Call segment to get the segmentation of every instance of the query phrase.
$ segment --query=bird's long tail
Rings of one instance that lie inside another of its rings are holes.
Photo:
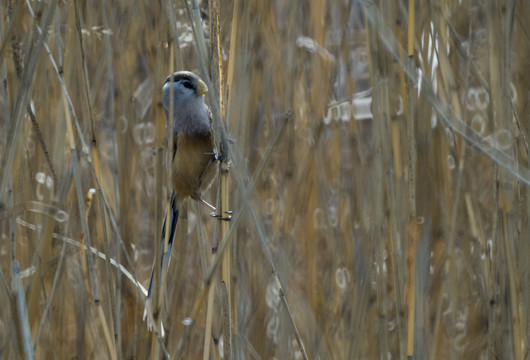
[[[165,214],[163,224],[161,238],[161,260],[160,279],[159,283],[161,287],[159,290],[159,297],[164,295],[163,289],[166,277],[170,262],[171,251],[175,238],[176,229],[179,215],[179,207],[176,200],[176,195],[174,191],[171,192],[171,201],[169,209],[170,213],[169,216],[168,239],[167,248],[165,245],[167,223],[166,222],[168,218],[167,213]],[[153,266],[153,269],[149,286],[146,307],[150,306],[152,300],[154,288],[154,280],[155,270]],[[144,319],[146,315],[144,311]]]

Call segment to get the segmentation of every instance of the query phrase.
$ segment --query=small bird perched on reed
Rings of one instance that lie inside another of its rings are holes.
[[[167,161],[171,163],[170,184],[172,188],[169,221],[168,227],[166,223],[168,218],[167,213],[164,219],[162,234],[161,268],[159,285],[163,283],[169,266],[169,260],[175,235],[179,212],[185,200],[189,197],[202,203],[215,210],[212,206],[205,202],[202,198],[203,193],[208,189],[217,173],[217,164],[218,160],[211,128],[211,118],[209,109],[204,100],[204,96],[208,91],[206,84],[194,73],[186,71],[178,71],[167,77],[163,86],[163,105],[166,113],[168,124],[168,140],[172,121],[173,144],[168,144],[169,151]],[[152,301],[155,269],[153,268],[148,294],[147,307]],[[168,229],[168,243],[165,247],[166,229]],[[159,292],[159,296],[163,296],[163,287]]]

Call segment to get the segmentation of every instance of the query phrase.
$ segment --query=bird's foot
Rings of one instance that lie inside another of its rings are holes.
[[[227,153],[222,153],[224,154],[218,155],[216,152],[215,154],[215,160],[220,161],[222,161],[227,158]]]
[[[202,204],[206,206],[212,210],[212,211],[216,211],[216,208],[212,205],[207,202],[201,198],[198,198],[197,201]]]
[[[210,216],[219,219],[217,220],[226,221],[231,221],[232,217],[232,211],[225,211],[226,216],[222,216],[221,214],[217,214],[214,212],[211,213]]]

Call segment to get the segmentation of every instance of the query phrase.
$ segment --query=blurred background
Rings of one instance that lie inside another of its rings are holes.
[[[144,359],[148,358],[223,359],[523,359],[529,358],[530,310],[529,139],[530,115],[530,2],[511,0],[374,1],[370,0],[174,1],[66,1],[2,0],[0,8],[0,350],[0,359]],[[206,199],[220,209],[233,211],[231,223],[210,218],[210,209],[190,200],[180,220],[167,281],[165,305],[159,317],[165,329],[150,333],[143,319],[145,296],[141,288],[148,285],[170,191],[165,170],[166,121],[161,102],[161,88],[168,73],[183,69],[196,72],[210,85],[209,98],[220,151],[228,155]]]

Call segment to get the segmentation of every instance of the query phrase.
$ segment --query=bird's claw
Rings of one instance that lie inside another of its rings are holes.
[[[215,157],[215,159],[218,161],[222,161],[227,158],[227,153],[222,153],[224,154],[218,155],[216,152]]]
[[[219,214],[217,214],[214,212],[211,213],[210,216],[216,218],[221,221],[231,221],[232,219],[232,211],[225,211],[224,213],[228,215],[223,217]]]

